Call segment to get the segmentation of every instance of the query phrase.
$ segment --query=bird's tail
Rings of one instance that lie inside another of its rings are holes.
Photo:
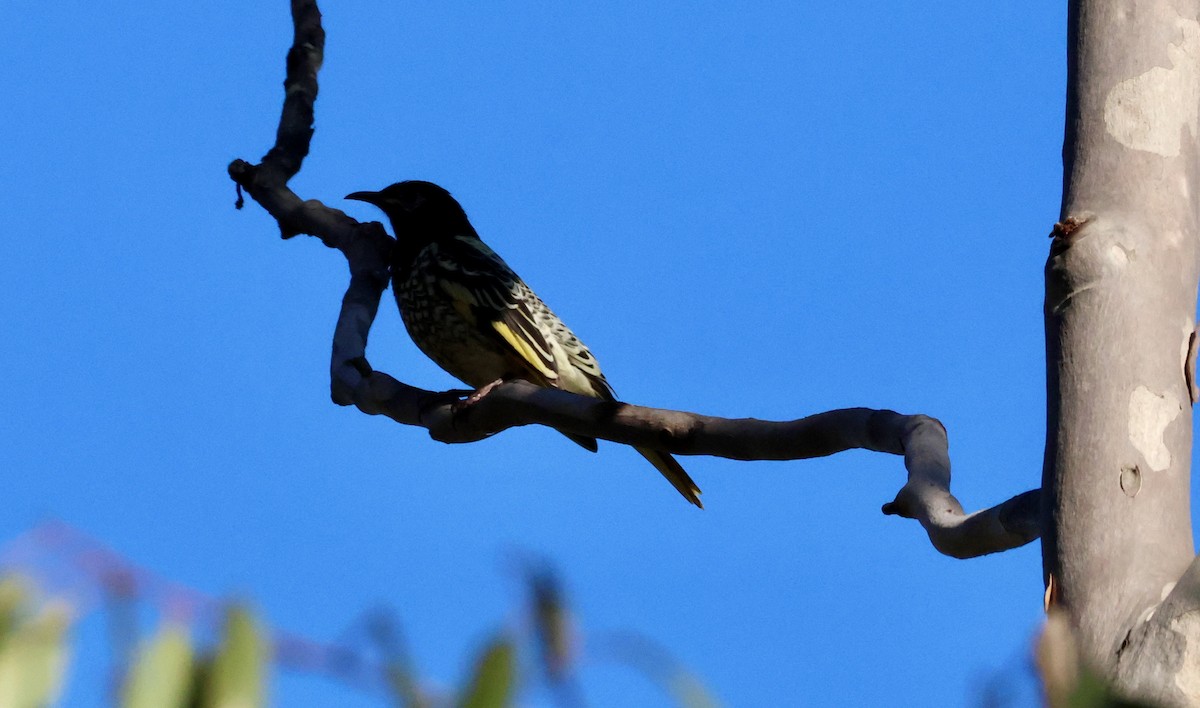
[[[670,454],[646,448],[635,448],[635,450],[653,464],[684,498],[699,508],[704,508],[700,498],[701,491],[684,469]]]

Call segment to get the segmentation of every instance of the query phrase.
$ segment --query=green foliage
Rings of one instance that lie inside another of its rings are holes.
[[[268,655],[267,643],[251,613],[242,606],[229,607],[216,649],[198,658],[187,625],[168,619],[153,637],[143,642],[126,672],[119,696],[120,708],[259,708],[266,705],[265,690]],[[61,691],[67,666],[69,631],[73,616],[66,601],[43,598],[25,578],[12,575],[0,579],[0,708],[40,708],[55,704]]]
[[[121,697],[121,708],[259,708],[267,705],[265,695],[268,652],[266,642],[251,613],[245,607],[236,605],[227,609],[219,642],[214,651],[198,658],[187,627],[175,621],[167,620],[154,637],[142,646],[127,673]]]
[[[130,669],[122,694],[121,708],[156,708],[186,706],[194,686],[195,662],[188,630],[184,625],[167,621],[154,638],[143,646]]]
[[[54,703],[60,691],[67,662],[67,630],[70,623],[70,614],[66,604],[59,602],[50,602],[34,608],[28,588],[17,578],[8,578],[0,581],[0,708],[36,708]]]
[[[22,581],[16,577],[0,578],[0,643],[5,639],[18,623],[21,611],[27,598],[27,589]]]
[[[376,681],[381,680],[388,698],[400,708],[431,708],[450,705],[459,708],[503,708],[517,704],[521,687],[540,680],[559,691],[567,705],[583,704],[576,683],[580,665],[575,627],[556,578],[546,570],[528,574],[528,632],[497,631],[474,657],[458,690],[432,693],[411,665],[388,616],[378,618],[367,626],[380,661],[363,664]],[[214,644],[195,641],[192,626],[174,617],[166,617],[155,631],[141,639],[127,665],[115,702],[121,708],[262,708],[268,705],[267,686],[272,655],[266,633],[247,606],[228,606]],[[15,576],[0,579],[0,708],[41,708],[54,704],[61,692],[66,668],[72,612],[65,602],[42,597],[31,583]],[[656,683],[683,708],[716,708],[717,704],[701,683],[661,650],[608,657],[635,668]]]
[[[233,606],[227,611],[222,640],[208,669],[204,704],[205,708],[255,708],[266,705],[265,694],[265,680],[266,664],[269,652],[253,617],[245,607]]]
[[[501,635],[488,644],[477,660],[466,690],[458,704],[459,708],[501,708],[512,705],[516,679],[516,670],[515,649],[511,641]]]

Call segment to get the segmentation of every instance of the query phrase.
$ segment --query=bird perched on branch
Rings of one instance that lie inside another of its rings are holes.
[[[397,240],[392,265],[393,289],[404,324],[417,346],[444,370],[478,390],[496,381],[519,378],[538,385],[605,400],[615,400],[614,393],[591,352],[496,253],[482,242],[459,203],[445,189],[425,181],[403,181],[377,192],[359,191],[345,197],[377,205],[390,219]],[[702,508],[698,487],[671,454],[636,447],[690,503]],[[591,451],[598,449],[596,439],[566,433],[570,439]]]

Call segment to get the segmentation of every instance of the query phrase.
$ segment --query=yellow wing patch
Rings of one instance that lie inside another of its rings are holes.
[[[545,364],[527,341],[516,333],[505,323],[501,321],[494,321],[490,324],[504,340],[521,356],[524,361],[549,380],[557,379],[557,373]]]

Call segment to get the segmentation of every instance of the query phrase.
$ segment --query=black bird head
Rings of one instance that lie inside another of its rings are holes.
[[[398,242],[413,247],[419,247],[431,242],[464,235],[477,236],[462,207],[444,188],[426,181],[410,180],[393,184],[378,192],[363,191],[350,194],[344,198],[370,203],[380,208],[390,220]]]

